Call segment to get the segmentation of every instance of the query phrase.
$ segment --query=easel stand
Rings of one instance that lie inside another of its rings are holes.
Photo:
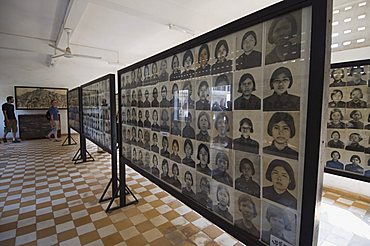
[[[64,141],[63,140],[62,146],[72,145],[76,145],[77,143],[72,137],[69,133],[68,135]]]
[[[79,164],[85,162],[95,161],[95,160],[90,153],[86,150],[85,149],[85,153],[82,153],[81,151],[81,147],[75,154],[73,158],[72,157],[72,161],[74,161],[74,164]]]
[[[120,208],[131,205],[132,204],[136,204],[139,202],[138,200],[126,184],[125,184],[118,179],[117,180],[119,184],[115,192],[113,192],[113,196],[105,198],[104,197],[106,194],[111,184],[113,183],[111,178],[102,195],[100,199],[99,200],[100,204],[102,202],[110,201],[105,211],[108,213]],[[116,199],[120,197],[120,201],[118,206],[112,207],[112,205],[115,199]],[[127,195],[131,195],[132,196],[134,200],[129,202],[126,201],[126,197]],[[125,201],[122,203],[121,199]],[[122,197],[121,194],[125,194]]]
[[[92,156],[87,150],[86,145],[86,138],[82,135],[84,134],[80,134],[80,147],[78,151],[77,151],[72,159],[73,162],[74,160],[74,164],[79,164],[85,162],[95,161],[95,160]]]

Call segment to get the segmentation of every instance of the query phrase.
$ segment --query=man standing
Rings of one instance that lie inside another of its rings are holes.
[[[13,143],[19,143],[20,141],[16,139],[17,127],[17,122],[14,111],[14,104],[13,106],[14,101],[14,97],[13,96],[9,96],[6,98],[7,102],[2,105],[2,109],[4,117],[4,123],[5,123],[3,140],[5,144],[7,142],[7,138],[6,137],[9,132],[12,132],[13,136]]]
[[[54,139],[55,143],[61,141],[57,138],[57,134],[59,126],[59,111],[57,105],[58,107],[58,101],[54,99],[54,100],[51,101],[52,106],[48,110],[50,114],[50,120],[51,130],[49,134],[47,135],[49,139],[51,139],[51,135],[54,135]]]

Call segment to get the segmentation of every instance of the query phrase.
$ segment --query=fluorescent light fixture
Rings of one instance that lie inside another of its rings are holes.
[[[347,11],[353,8],[351,7],[353,6],[347,6],[349,7],[345,7],[345,11]]]
[[[336,37],[339,36],[339,33],[332,33],[332,37]]]
[[[349,18],[344,19],[345,24],[346,23],[351,21],[351,20],[350,16]]]
[[[334,21],[332,24],[332,26],[335,26],[339,24],[339,22],[338,21]]]
[[[331,48],[336,48],[340,45],[337,43],[335,43],[331,45]]]
[[[341,11],[338,10],[335,10],[334,9],[333,14],[337,14]]]

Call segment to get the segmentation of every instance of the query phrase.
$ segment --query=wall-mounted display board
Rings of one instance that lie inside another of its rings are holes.
[[[327,112],[326,118],[327,122],[325,141],[325,158],[322,159],[324,163],[326,172],[364,181],[370,182],[370,76],[370,60],[363,60],[350,62],[331,64],[330,81],[328,85],[326,98]]]
[[[118,70],[121,136],[122,142],[120,151],[123,161],[243,242],[253,245],[312,245],[314,241],[314,218],[316,198],[318,175],[321,119],[321,102],[316,101],[322,98],[323,84],[316,82],[325,80],[325,64],[328,64],[326,46],[329,39],[326,35],[331,25],[325,26],[332,11],[325,1],[285,1],[227,25],[119,71]]]
[[[112,153],[112,120],[114,123],[115,128],[115,106],[113,109],[111,104],[112,100],[115,101],[114,95],[115,86],[114,75],[107,75],[81,86],[82,87],[83,123],[83,132],[84,136],[107,152]]]
[[[68,91],[68,121],[69,127],[70,127],[77,132],[80,133],[80,115],[79,100],[80,100],[79,96],[79,92],[80,88],[78,87],[76,88]]]
[[[17,110],[39,110],[50,109],[52,100],[58,100],[58,109],[67,109],[67,97],[68,89],[64,88],[37,87],[19,86],[15,86],[15,104]]]

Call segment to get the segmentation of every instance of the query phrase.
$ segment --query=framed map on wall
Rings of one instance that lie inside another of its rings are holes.
[[[58,109],[67,109],[67,98],[68,88],[61,88],[39,87],[15,86],[15,104],[17,110],[43,110],[48,109],[51,105],[51,100],[58,100]]]

